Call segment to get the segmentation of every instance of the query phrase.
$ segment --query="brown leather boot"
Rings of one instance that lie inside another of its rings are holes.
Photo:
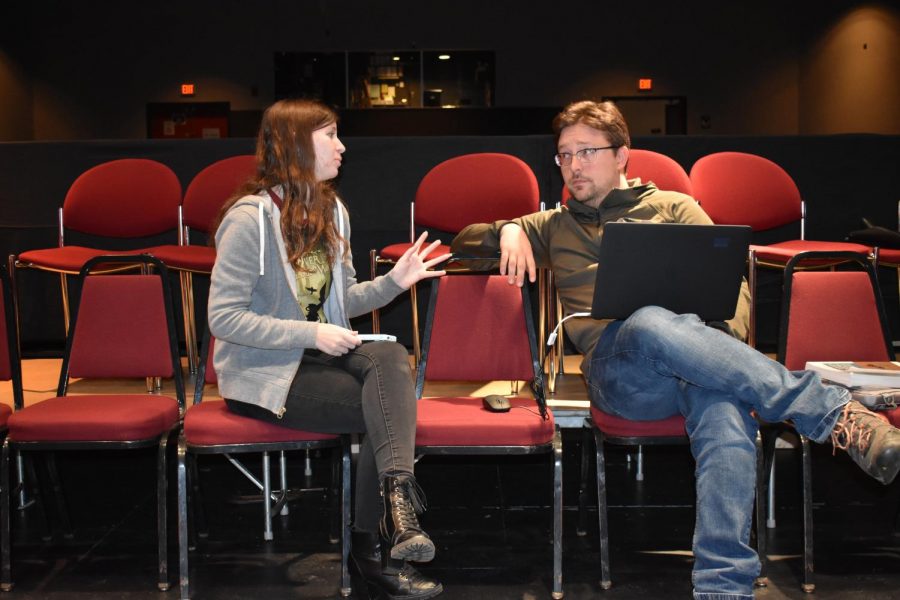
[[[381,533],[390,545],[390,557],[396,559],[424,562],[432,560],[436,550],[432,541],[419,525],[417,515],[424,511],[424,495],[411,474],[387,475],[381,482],[381,492],[384,503],[384,514],[381,526]]]
[[[873,478],[886,485],[892,482],[900,469],[900,429],[895,428],[882,416],[868,409],[858,402],[852,400],[843,407],[843,411],[831,433],[831,437],[834,447],[847,451],[854,462]]]
[[[419,572],[405,561],[392,559],[381,553],[379,534],[363,532],[351,532],[352,544],[350,556],[351,572],[355,575],[354,590],[356,597],[373,599],[386,598],[390,600],[424,600],[439,595],[443,590],[442,585]]]

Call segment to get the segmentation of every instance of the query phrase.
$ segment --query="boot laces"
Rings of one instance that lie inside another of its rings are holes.
[[[400,529],[411,528],[419,528],[417,515],[424,512],[426,505],[425,496],[423,491],[414,478],[409,478],[400,481],[392,492],[400,496],[400,501],[395,504],[396,509],[395,513],[399,521],[398,525]]]
[[[867,451],[876,427],[881,420],[868,410],[858,405],[850,406],[857,403],[851,401],[845,404],[841,415],[831,433],[831,438],[834,448],[847,451],[854,446],[863,454]]]

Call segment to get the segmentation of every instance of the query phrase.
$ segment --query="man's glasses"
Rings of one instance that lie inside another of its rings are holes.
[[[589,164],[594,161],[599,151],[610,149],[616,149],[621,146],[611,145],[603,147],[584,148],[574,153],[558,153],[554,155],[554,160],[557,166],[568,166],[572,163],[573,157],[578,159],[581,164]]]

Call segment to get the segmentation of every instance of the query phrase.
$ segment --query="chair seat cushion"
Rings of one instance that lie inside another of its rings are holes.
[[[617,437],[682,437],[686,436],[684,416],[676,415],[664,419],[644,421],[631,420],[612,415],[592,406],[591,411],[591,418],[596,426],[606,435]]]
[[[51,398],[17,411],[8,418],[9,437],[13,442],[56,441],[123,441],[152,439],[169,430],[178,422],[179,416],[178,404],[175,398],[157,395],[139,394],[106,394],[60,397]]]
[[[802,240],[793,240],[767,245],[752,245],[751,248],[755,250],[758,261],[780,264],[786,264],[788,260],[800,252],[807,251],[854,252],[868,254],[872,251],[870,247],[855,243]],[[827,264],[820,261],[813,261],[809,264]]]
[[[545,444],[551,441],[555,430],[552,415],[547,421],[541,418],[535,401],[530,398],[510,398],[511,411],[502,413],[489,412],[483,407],[481,398],[471,397],[446,397],[442,398],[424,398],[417,403],[416,446],[529,446]]]
[[[161,260],[168,268],[203,273],[211,273],[217,253],[213,247],[197,245],[180,246],[176,245],[165,245],[146,249],[146,252]]]
[[[265,422],[254,418],[242,416],[231,412],[223,400],[208,400],[192,406],[187,410],[184,421],[184,435],[188,446],[207,446],[249,444],[327,440],[338,438],[333,434],[308,432]]]
[[[27,264],[37,268],[74,273],[78,273],[85,263],[92,258],[103,255],[124,255],[140,253],[142,250],[128,251],[116,251],[76,246],[66,246],[60,247],[27,251],[18,255],[17,259],[20,263]],[[122,265],[117,263],[116,268],[121,269]]]
[[[413,244],[407,243],[401,243],[387,246],[378,253],[379,259],[383,260],[396,262]],[[428,258],[433,258],[450,252],[450,246],[443,244],[439,244],[428,256]]]

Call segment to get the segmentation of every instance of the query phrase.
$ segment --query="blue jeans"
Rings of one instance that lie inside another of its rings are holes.
[[[605,412],[632,420],[654,420],[683,414],[696,466],[696,522],[693,542],[694,564],[693,574],[694,598],[704,600],[751,599],[761,563],[749,542],[755,483],[757,422],[751,411],[767,422],[791,420],[799,433],[818,443],[827,439],[850,394],[843,389],[822,384],[818,376],[806,371],[792,372],[730,335],[706,326],[696,315],[677,315],[665,309],[651,306],[641,309],[626,320],[611,323],[603,333],[592,355],[588,380],[592,403]]]

